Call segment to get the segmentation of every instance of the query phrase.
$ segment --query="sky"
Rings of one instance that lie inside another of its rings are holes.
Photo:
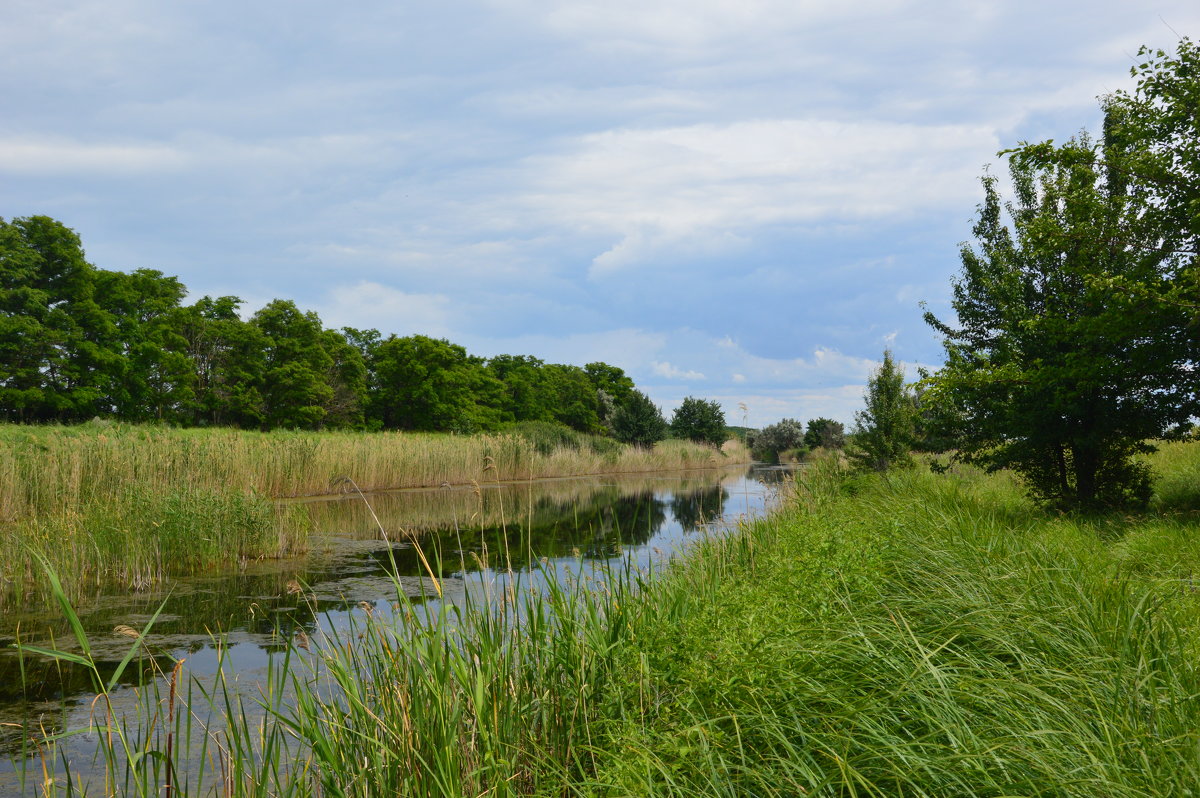
[[[90,262],[109,270],[157,269],[182,280],[192,295],[237,295],[249,314],[275,298],[291,299],[330,325],[448,338],[478,355],[523,354],[578,366],[598,359],[622,367],[668,414],[686,395],[720,401],[730,423],[760,427],[783,418],[852,420],[871,372],[887,347],[909,370],[940,365],[943,348],[922,317],[922,304],[946,319],[961,243],[968,241],[985,171],[1003,175],[1002,148],[1099,128],[1098,96],[1133,85],[1128,73],[1142,44],[1172,50],[1180,36],[1200,37],[1200,5],[1193,0],[980,0],[574,0],[444,0],[438,3],[286,0],[4,0],[0,50],[0,218],[50,215],[80,233]]]

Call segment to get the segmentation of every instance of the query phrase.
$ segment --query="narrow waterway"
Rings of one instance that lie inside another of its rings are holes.
[[[305,557],[244,563],[236,571],[175,579],[155,592],[106,591],[81,602],[77,610],[103,678],[109,678],[134,643],[129,635],[159,613],[144,644],[157,662],[145,657],[124,671],[113,697],[117,704],[135,701],[135,685],[145,672],[167,672],[182,659],[188,675],[201,683],[221,667],[248,688],[267,670],[269,658],[298,640],[349,627],[353,612],[392,613],[397,583],[419,608],[497,594],[514,574],[530,580],[547,567],[564,573],[625,566],[647,570],[671,558],[704,534],[720,534],[741,519],[767,511],[786,472],[777,468],[743,466],[724,470],[565,479],[333,497],[302,502],[315,530]],[[69,625],[56,607],[31,607],[0,619],[0,795],[19,792],[17,776],[31,741],[44,735],[87,728],[95,694],[91,675],[83,669],[17,652],[13,642],[77,652]],[[64,748],[80,757],[96,742],[85,733],[68,739]],[[438,600],[433,578],[443,593]]]

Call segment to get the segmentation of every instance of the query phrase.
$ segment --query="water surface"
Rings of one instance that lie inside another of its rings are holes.
[[[773,467],[741,467],[720,470],[668,473],[630,477],[590,477],[462,487],[342,496],[299,502],[312,518],[314,533],[304,557],[246,562],[234,571],[175,578],[155,591],[102,590],[77,607],[104,678],[108,678],[134,643],[128,635],[159,613],[145,644],[155,659],[143,658],[123,674],[113,699],[118,703],[135,701],[133,686],[147,673],[168,671],[183,658],[187,673],[203,682],[220,664],[247,688],[265,673],[270,656],[321,632],[347,629],[353,613],[390,614],[395,606],[397,582],[419,609],[436,609],[437,602],[494,596],[511,577],[534,580],[540,568],[568,572],[625,565],[646,570],[678,554],[705,534],[720,534],[739,519],[765,512],[785,471]],[[50,732],[86,728],[95,692],[87,671],[15,653],[12,642],[75,650],[68,625],[55,608],[30,607],[0,619],[0,762],[0,792],[13,792],[12,759],[20,760],[24,728]],[[90,745],[87,734],[69,743],[81,752]],[[429,570],[444,594],[438,599]]]

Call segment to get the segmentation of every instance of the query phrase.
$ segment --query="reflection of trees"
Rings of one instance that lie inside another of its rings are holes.
[[[684,493],[676,493],[672,498],[670,504],[672,514],[685,533],[693,532],[723,515],[725,503],[729,497],[728,491],[719,485]]]
[[[267,651],[283,649],[300,630],[312,636],[322,615],[352,609],[361,599],[373,602],[393,596],[389,573],[406,580],[425,574],[412,542],[414,537],[441,577],[486,568],[525,570],[540,558],[581,557],[604,560],[618,556],[623,548],[647,544],[672,515],[687,532],[720,516],[729,494],[722,484],[733,472],[686,476],[665,485],[663,479],[570,481],[486,487],[480,490],[444,490],[370,496],[373,505],[394,543],[381,542],[369,510],[360,498],[308,504],[317,532],[307,558],[249,563],[237,571],[177,580],[170,593],[98,594],[77,606],[102,677],[109,678],[134,641],[113,632],[121,624],[139,629],[163,606],[148,641],[149,650],[184,655],[215,645],[219,636],[231,642],[250,641]],[[70,649],[71,628],[56,610],[32,608],[0,617],[0,723],[40,725],[50,732],[65,716],[60,707],[84,699],[94,688],[88,670],[25,656],[25,682],[22,686],[21,664],[10,646],[19,623],[23,643]],[[129,665],[121,684],[133,685],[156,668],[169,672],[172,659],[164,655]],[[19,751],[21,731],[0,725],[0,756]],[[675,494],[666,502],[654,494],[666,486]]]
[[[418,539],[423,552],[430,563],[439,563],[442,577],[458,571],[474,571],[484,567],[519,570],[528,568],[535,559],[579,555],[591,558],[609,558],[617,555],[621,547],[645,543],[659,530],[666,519],[664,504],[649,491],[623,496],[619,488],[613,487],[589,498],[587,502],[549,500],[534,502],[524,518],[506,524],[465,526],[438,536],[425,536]],[[393,551],[401,574],[420,575],[424,570],[414,548],[404,547]],[[386,566],[386,552],[381,557]]]
[[[747,478],[768,486],[783,484],[794,479],[797,472],[796,468],[791,466],[773,466],[754,464],[746,472]]]

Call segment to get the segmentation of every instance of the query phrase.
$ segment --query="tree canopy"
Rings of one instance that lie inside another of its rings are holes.
[[[668,426],[659,408],[644,394],[636,390],[631,390],[624,403],[616,408],[612,421],[614,437],[619,441],[643,447],[648,447],[667,437]]]
[[[1197,242],[1200,231],[1200,149],[1195,111],[1200,93],[1200,62],[1194,45],[1184,39],[1177,58],[1158,52],[1133,70],[1139,81],[1135,91],[1105,98],[1105,135],[1097,142],[1084,135],[1063,144],[1024,145],[1009,154],[1014,200],[1002,204],[995,178],[984,177],[984,198],[974,230],[977,246],[963,245],[961,277],[954,283],[955,326],[927,314],[925,319],[944,336],[947,364],[929,380],[928,398],[948,417],[959,419],[957,444],[963,457],[991,468],[1010,467],[1019,473],[1037,498],[1063,506],[1117,506],[1144,502],[1150,493],[1150,474],[1132,457],[1156,438],[1200,412],[1197,390],[1198,337]]]
[[[687,396],[675,411],[670,424],[670,429],[673,436],[716,446],[720,446],[728,436],[724,413],[719,403],[714,400],[705,400]]]
[[[238,297],[205,297],[184,306],[187,290],[178,279],[147,268],[128,273],[98,269],[87,261],[79,237],[59,221],[43,216],[0,221],[0,419],[23,422],[75,422],[99,416],[135,421],[259,428],[383,428],[461,432],[498,429],[508,422],[536,421],[560,424],[585,433],[606,433],[611,416],[627,407],[635,415],[644,399],[621,368],[597,361],[583,366],[547,363],[530,356],[504,355],[485,360],[448,341],[419,336],[385,338],[376,330],[326,329],[317,314],[282,298],[269,302],[246,320]]]

